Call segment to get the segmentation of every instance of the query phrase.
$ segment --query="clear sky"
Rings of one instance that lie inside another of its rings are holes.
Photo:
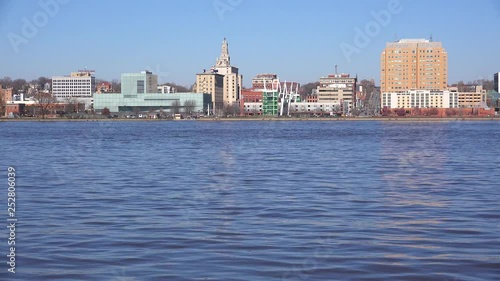
[[[0,77],[23,78],[29,80],[43,76],[65,75],[84,67],[95,70],[97,78],[109,80],[120,78],[120,74],[148,69],[159,75],[160,82],[174,82],[188,86],[195,82],[195,74],[213,65],[219,55],[222,39],[227,36],[232,64],[240,69],[246,86],[250,85],[252,77],[259,73],[276,73],[284,80],[306,83],[316,81],[322,76],[333,73],[337,64],[339,72],[357,74],[361,78],[375,78],[379,85],[380,54],[387,42],[399,38],[431,38],[442,42],[449,55],[449,83],[487,78],[492,80],[493,72],[500,72],[500,0],[458,1],[436,0],[299,0],[154,0],[131,1],[111,0],[0,0]],[[356,40],[357,30],[367,30],[367,41]],[[377,22],[374,13],[390,15]],[[349,56],[341,49],[347,47],[352,52]]]

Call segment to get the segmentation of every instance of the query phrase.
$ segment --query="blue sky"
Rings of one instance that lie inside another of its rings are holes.
[[[336,64],[340,72],[356,74],[361,78],[375,78],[378,85],[380,53],[387,42],[394,40],[396,34],[401,38],[428,38],[432,35],[435,41],[442,41],[449,55],[449,84],[462,80],[469,81],[484,78],[492,79],[493,73],[500,71],[500,0],[459,1],[433,0],[356,0],[352,1],[326,0],[292,1],[274,0],[144,0],[140,1],[96,0],[79,1],[75,0],[0,0],[0,77],[32,79],[42,76],[64,75],[85,67],[95,70],[98,79],[119,79],[121,73],[149,69],[158,74],[161,82],[175,82],[186,86],[195,82],[195,74],[213,65],[219,55],[222,39],[227,36],[232,62],[244,76],[244,84],[249,87],[252,77],[259,73],[276,73],[284,80],[307,83],[333,72]],[[356,29],[364,30],[372,27],[367,42],[355,44]],[[392,15],[386,22],[378,23],[372,14],[381,12]],[[340,47],[349,45],[357,49],[347,57]],[[50,3],[48,13],[42,3]],[[35,28],[27,28],[31,23]]]

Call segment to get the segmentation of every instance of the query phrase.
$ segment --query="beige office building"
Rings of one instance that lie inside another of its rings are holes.
[[[228,43],[225,37],[222,43],[221,55],[217,59],[216,64],[209,70],[211,71],[204,70],[204,73],[197,75],[197,83],[196,88],[198,93],[203,93],[204,84],[198,85],[198,76],[200,76],[200,79],[204,79],[209,82],[210,80],[206,78],[206,75],[221,75],[223,80],[223,84],[222,107],[219,102],[219,98],[215,97],[211,98],[214,100],[214,106],[221,108],[226,105],[231,105],[236,102],[240,100],[243,79],[242,75],[238,74],[239,70],[237,67],[231,66],[230,57],[228,47]],[[213,78],[212,80],[214,81],[221,78]]]
[[[447,89],[448,77],[448,58],[446,50],[443,47],[441,42],[434,42],[423,39],[403,39],[396,42],[387,43],[386,47],[381,54],[381,92],[406,92],[409,90],[419,90],[442,91]]]
[[[224,102],[224,76],[220,74],[209,72],[211,73],[202,73],[196,75],[196,93],[201,93],[210,94],[212,98],[212,107],[215,107],[219,109],[223,108]]]
[[[454,92],[458,93],[458,103],[460,108],[487,108],[486,98],[487,100],[487,94],[485,90],[484,91],[482,86],[471,86],[466,88],[468,90],[465,92],[458,92],[458,87],[450,87],[450,92]]]
[[[317,101],[320,103],[333,103],[345,105],[351,109],[355,106],[356,100],[356,89],[357,79],[356,77],[352,77],[348,74],[333,74],[326,77],[320,77],[320,84],[317,89],[316,93],[318,98]]]

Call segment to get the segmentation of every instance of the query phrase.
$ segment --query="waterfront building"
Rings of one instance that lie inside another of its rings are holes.
[[[262,91],[262,114],[265,115],[274,116],[278,116],[280,107],[279,106],[279,99],[280,93],[276,90],[270,90],[266,91]]]
[[[484,91],[482,86],[477,86],[471,85],[473,86],[469,86],[463,87],[468,91],[464,92],[459,92],[457,87],[450,87],[448,91],[458,93],[458,106],[461,108],[486,108],[487,106],[486,102],[487,94],[485,90]]]
[[[0,98],[4,103],[8,103],[12,101],[13,99],[13,88],[4,88],[1,84],[0,87]]]
[[[177,93],[177,89],[175,87],[167,85],[161,85],[157,87],[158,91],[158,93],[167,94]]]
[[[108,108],[113,113],[125,112],[144,113],[153,112],[158,113],[162,112],[169,113],[173,113],[173,111],[178,111],[187,115],[204,115],[207,110],[209,105],[211,102],[211,98],[209,94],[188,93],[160,94],[162,93],[148,93],[133,95],[125,95],[121,93],[117,94],[104,94],[96,95],[94,99],[94,107],[97,112],[101,112],[104,108]],[[192,106],[187,106],[188,101]],[[189,107],[191,112],[186,112]]]
[[[256,90],[260,90],[278,88],[279,82],[279,80],[277,74],[263,73],[264,74],[259,74],[255,76],[252,80],[252,89]]]
[[[111,92],[113,91],[112,84],[108,82],[102,82],[98,84],[97,83],[96,89],[96,93],[98,93],[98,94]]]
[[[242,92],[240,100],[240,111],[241,115],[256,115],[260,114],[262,107],[262,100],[263,92],[259,90],[245,89],[246,90],[242,90]]]
[[[286,86],[287,89],[291,89],[300,88],[300,83],[291,81],[280,81],[277,74],[263,73],[264,74],[259,74],[255,76],[252,80],[252,90],[278,89],[280,86],[283,90]]]
[[[297,102],[291,104],[290,110],[290,114],[305,114],[303,113],[322,115],[326,115],[343,114],[342,109],[340,104],[336,102],[321,102],[323,103],[315,102]]]
[[[352,77],[348,74],[332,74],[325,77],[320,77],[320,84],[316,91],[317,98],[317,102],[322,103],[335,103],[347,108],[351,109],[355,107],[356,99],[357,77]]]
[[[447,90],[448,72],[448,55],[441,42],[433,42],[429,40],[421,39],[403,39],[398,41],[387,43],[386,47],[381,54],[381,92],[404,92],[415,89],[420,90],[438,91]]]
[[[499,82],[500,71],[499,73],[495,73],[494,76],[494,89],[498,94],[500,91],[500,83],[499,85],[500,81]]]
[[[157,93],[158,87],[158,76],[149,71],[146,70],[139,73],[125,73],[121,75],[121,93],[124,95],[132,95],[150,93]]]
[[[211,102],[211,98],[210,94],[189,93],[174,93],[170,94],[158,93],[157,76],[147,70],[139,73],[126,73],[121,75],[122,92],[118,94],[114,93],[100,94],[94,96],[94,109],[99,112],[106,108],[115,113],[119,112],[150,113],[171,112],[178,111],[187,115],[201,115],[206,112]]]
[[[96,82],[93,70],[79,70],[78,72],[74,72],[67,76],[56,76],[52,77],[52,90],[53,96],[60,100],[71,98],[92,98],[94,92],[96,87]]]
[[[408,109],[415,108],[459,108],[459,96],[458,92],[452,92],[448,90],[442,91],[418,90],[410,90],[406,92],[388,92],[381,94],[382,106],[393,109],[402,108]]]
[[[317,103],[318,101],[318,96],[315,91],[315,93],[307,95],[306,98],[306,102],[309,103]]]
[[[202,94],[207,94],[211,95],[211,108],[214,108],[218,110],[222,109],[224,105],[224,76],[213,71],[207,72],[205,71],[204,73],[200,73],[196,75],[196,88],[195,92]]]
[[[4,108],[0,108],[0,112],[4,111],[5,116],[8,116],[12,110],[9,109],[9,103],[12,103],[13,99],[13,88],[4,88],[1,84],[0,87],[0,107],[2,107]]]
[[[222,88],[223,92],[222,97],[222,106],[227,106],[232,105],[240,99],[243,81],[243,76],[239,74],[239,69],[236,67],[231,65],[228,43],[225,37],[222,43],[221,54],[219,58],[217,58],[216,63],[209,71],[205,70],[201,74],[197,74],[197,87],[196,93],[209,93],[204,91],[205,88],[209,88],[214,89],[214,83],[218,86],[220,83],[214,81],[220,79],[217,75],[222,75]],[[217,97],[218,93],[213,93],[214,106],[217,108],[222,108]],[[200,85],[198,84],[198,80],[206,80]],[[205,76],[207,73],[210,77]],[[210,83],[210,78],[213,81]]]
[[[250,115],[254,116],[258,115],[262,115],[262,102],[245,102],[241,112],[242,115]]]

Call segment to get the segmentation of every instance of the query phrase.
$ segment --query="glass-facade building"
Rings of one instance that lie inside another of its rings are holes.
[[[191,93],[178,93],[168,94],[158,93],[157,76],[148,71],[143,71],[140,73],[127,73],[121,75],[121,93],[94,94],[94,109],[101,112],[104,108],[108,108],[112,113],[125,112],[149,112],[161,110],[168,112],[178,111],[187,114],[204,114],[207,110],[210,103],[211,105],[211,95],[207,94]]]

